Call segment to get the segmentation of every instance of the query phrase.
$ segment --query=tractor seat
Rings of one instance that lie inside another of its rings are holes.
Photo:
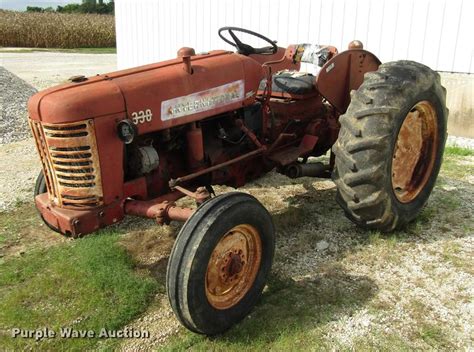
[[[303,72],[295,71],[283,70],[285,71],[280,71],[273,75],[272,82],[272,92],[279,93],[286,93],[300,95],[304,95],[315,92],[315,78],[312,74]],[[260,83],[259,87],[259,91],[263,91],[265,88],[266,81],[264,78]]]

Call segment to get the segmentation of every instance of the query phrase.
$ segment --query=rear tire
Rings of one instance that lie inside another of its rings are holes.
[[[336,166],[333,177],[338,189],[337,200],[348,218],[363,228],[391,231],[404,225],[413,220],[424,206],[434,186],[441,164],[446,138],[446,128],[448,112],[445,101],[447,91],[440,85],[440,75],[424,65],[410,61],[397,61],[381,65],[377,71],[366,73],[364,81],[357,91],[351,91],[351,102],[345,114],[340,117],[341,128],[338,139],[333,148],[336,158]]]
[[[167,270],[167,292],[172,309],[183,325],[190,330],[199,333],[211,335],[223,332],[245,317],[254,306],[261,295],[271,268],[275,245],[272,219],[267,210],[252,196],[237,191],[216,197],[204,203],[186,222],[178,235],[171,253]]]

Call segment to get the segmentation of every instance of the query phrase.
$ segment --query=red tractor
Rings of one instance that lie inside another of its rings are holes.
[[[437,178],[445,145],[447,110],[445,104],[446,90],[441,86],[439,75],[424,65],[409,60],[383,64],[358,41],[350,42],[348,50],[338,53],[336,47],[304,44],[280,48],[271,40],[257,33],[236,27],[224,27],[219,30],[219,37],[236,48],[237,52],[219,50],[197,54],[190,48],[181,48],[176,59],[92,77],[74,76],[69,83],[42,91],[31,98],[28,106],[31,126],[43,168],[35,187],[35,203],[46,224],[61,234],[79,237],[120,221],[127,215],[154,218],[160,225],[174,220],[185,221],[175,241],[167,268],[167,291],[172,308],[184,326],[197,333],[212,334],[221,333],[246,316],[261,295],[271,268],[275,242],[273,220],[265,208],[251,195],[235,192],[215,196],[211,185],[239,187],[272,170],[293,177],[332,177],[337,187],[337,200],[348,218],[361,227],[387,231],[403,226],[415,218],[426,202]],[[256,48],[241,41],[240,31],[267,41],[268,47]],[[174,201],[185,196],[195,198],[197,209],[178,207]],[[317,75],[299,72],[301,62],[313,63],[321,69]],[[329,153],[329,163],[314,162],[308,159]]]

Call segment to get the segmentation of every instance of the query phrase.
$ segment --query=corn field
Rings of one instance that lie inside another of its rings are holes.
[[[115,47],[115,27],[114,16],[109,15],[81,14],[41,13],[33,13],[9,11],[0,10],[0,46],[7,47],[26,47],[49,48],[70,48]]]

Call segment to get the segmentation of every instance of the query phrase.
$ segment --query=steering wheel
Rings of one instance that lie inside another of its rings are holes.
[[[218,34],[222,40],[236,48],[238,53],[244,55],[256,54],[265,55],[271,55],[276,53],[278,49],[276,42],[258,33],[245,29],[237,27],[223,27],[219,29]],[[234,33],[234,31],[246,33],[259,38],[269,43],[271,45],[266,47],[256,48],[242,42]],[[230,35],[232,37],[233,41],[224,37],[221,33],[227,31]]]

